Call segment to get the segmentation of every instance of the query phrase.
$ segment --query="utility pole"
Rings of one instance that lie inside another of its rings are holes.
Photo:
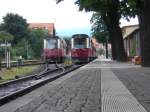
[[[26,46],[27,54],[27,60],[29,56],[28,50],[29,52],[28,44],[28,42]]]
[[[108,37],[107,35],[105,44],[106,52],[106,59],[108,59]]]
[[[5,53],[6,63],[6,68],[8,69],[12,68],[11,67],[10,63],[11,65],[10,58],[10,48],[11,44],[5,41],[5,46],[4,44],[5,49]]]
[[[7,47],[7,54],[6,52],[7,62],[6,60],[7,64],[7,69],[10,69],[11,68],[10,63],[10,49],[11,48]]]

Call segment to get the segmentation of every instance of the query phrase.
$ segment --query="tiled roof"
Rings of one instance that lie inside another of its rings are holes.
[[[29,28],[43,28],[47,30],[48,30],[48,31],[50,34],[53,33],[54,28],[55,30],[54,23],[29,23]]]

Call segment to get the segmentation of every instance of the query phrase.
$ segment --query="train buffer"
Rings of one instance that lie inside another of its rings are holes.
[[[106,60],[97,59],[88,64],[60,78],[41,87],[36,90],[31,92],[26,95],[23,96],[0,107],[0,112],[148,112],[145,108],[130,91],[119,79],[113,71],[113,69],[119,69],[140,68],[140,66],[131,64],[129,63],[119,63]]]

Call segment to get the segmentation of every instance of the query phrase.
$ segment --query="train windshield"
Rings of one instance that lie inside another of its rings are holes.
[[[46,42],[46,48],[49,49],[53,49],[57,48],[57,40],[55,39],[47,39]]]
[[[74,48],[87,48],[87,45],[86,38],[75,38],[74,41]]]

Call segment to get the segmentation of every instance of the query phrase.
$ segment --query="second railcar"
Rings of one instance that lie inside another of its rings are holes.
[[[52,37],[54,38],[50,38],[44,39],[44,44],[43,57],[46,63],[50,63],[48,64],[55,63],[63,63],[66,55],[66,44],[64,40],[58,37]]]

